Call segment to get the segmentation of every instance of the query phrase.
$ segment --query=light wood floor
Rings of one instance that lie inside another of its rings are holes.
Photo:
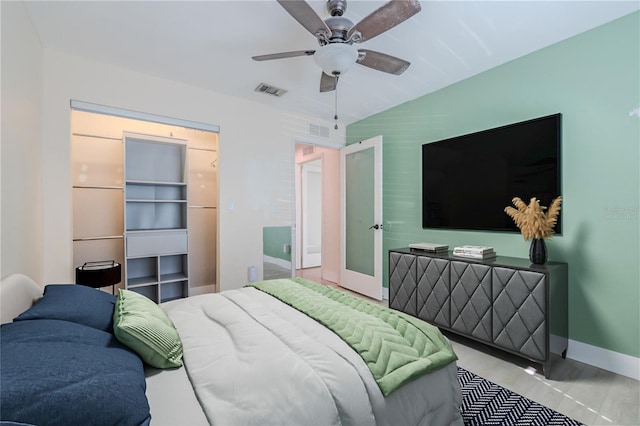
[[[480,376],[588,425],[631,425],[640,426],[640,382],[620,375],[569,359],[562,359],[558,356],[553,361],[551,372],[552,379],[546,379],[542,373],[541,367],[516,357],[453,335],[448,335],[459,359],[458,365]],[[320,279],[320,268],[297,270],[297,275],[316,282],[340,288],[337,284]],[[387,306],[389,301],[376,302]]]

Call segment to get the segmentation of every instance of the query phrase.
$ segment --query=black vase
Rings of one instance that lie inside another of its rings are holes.
[[[533,239],[531,244],[529,253],[529,257],[532,263],[540,265],[544,264],[547,260],[548,255],[546,245],[544,239]]]

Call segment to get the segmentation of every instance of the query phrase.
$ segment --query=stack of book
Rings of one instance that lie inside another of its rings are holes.
[[[455,247],[453,251],[454,256],[467,258],[474,259],[488,259],[496,257],[496,253],[492,247],[482,246],[464,245],[464,246]]]
[[[423,251],[427,253],[440,254],[446,254],[448,251],[448,245],[439,244],[435,243],[413,243],[409,244],[409,249]]]

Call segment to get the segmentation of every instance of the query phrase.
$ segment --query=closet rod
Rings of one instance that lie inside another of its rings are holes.
[[[217,152],[217,149],[213,148],[208,148],[192,147],[188,147],[188,149],[193,150],[205,151],[210,152]]]
[[[88,137],[96,138],[105,139],[122,142],[122,138],[111,137],[98,135],[89,134],[79,133],[72,133],[73,136]]]
[[[78,189],[100,189],[119,190],[123,190],[123,186],[109,186],[89,185],[73,185],[73,188]]]
[[[100,240],[117,239],[121,239],[125,238],[121,235],[117,235],[115,236],[93,237],[74,238],[73,240],[74,242],[79,241],[91,241]]]

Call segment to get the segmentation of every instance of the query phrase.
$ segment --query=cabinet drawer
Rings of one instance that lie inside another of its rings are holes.
[[[415,316],[417,312],[416,309],[416,256],[407,254],[400,254],[391,252],[389,259],[389,269],[390,273],[389,284],[389,290],[390,294],[389,307]]]
[[[547,279],[545,274],[529,271],[498,267],[494,267],[492,271],[493,295],[493,336],[494,342],[504,348],[510,349],[534,359],[543,361],[548,359],[547,340],[548,333],[546,297]]]
[[[492,342],[492,308],[491,267],[482,264],[452,261],[450,267],[451,275],[450,279],[451,293],[451,315],[450,320],[452,329],[486,342]]]
[[[423,256],[417,257],[417,316],[422,319],[433,323],[440,326],[450,327],[451,298],[450,279],[450,261],[445,259],[440,259]]]
[[[129,234],[126,238],[127,257],[131,257],[183,253],[187,252],[187,231],[180,231],[178,232],[153,232],[137,234]]]

